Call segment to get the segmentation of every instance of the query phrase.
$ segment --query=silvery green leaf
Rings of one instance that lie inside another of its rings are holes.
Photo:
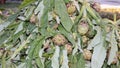
[[[43,48],[39,51],[39,55],[41,63],[41,68],[45,68],[44,67],[45,58],[42,57],[43,51],[44,53],[44,48]]]
[[[74,4],[79,12],[80,12],[80,7],[78,3],[79,2],[75,0],[71,0],[75,3]]]
[[[55,10],[58,15],[59,15],[61,22],[61,23],[65,29],[69,32],[70,32],[73,25],[72,21],[69,16],[67,12],[67,10],[65,4],[63,0],[55,0]]]
[[[16,34],[22,30],[23,30],[23,23],[25,22],[21,22],[18,26],[18,27],[14,34]]]
[[[48,20],[51,21],[53,19],[52,12],[49,12],[48,15]]]
[[[81,41],[79,37],[78,40],[78,48],[82,53],[83,51],[81,45]]]
[[[86,62],[85,67],[86,68],[90,68],[91,66],[91,62],[89,61],[84,61]]]
[[[106,57],[106,51],[107,51],[104,46],[104,43],[102,42],[104,42],[102,38],[100,44],[98,44],[98,45],[94,47],[93,53],[91,61],[91,67],[94,68],[101,68],[104,63],[104,61]]]
[[[34,12],[36,14],[38,14],[39,11],[41,15],[42,12],[43,14],[44,5],[42,0],[37,7]]]
[[[0,18],[0,23],[4,22],[5,21]]]
[[[59,68],[59,56],[60,50],[59,46],[56,46],[56,49],[54,54],[52,58],[51,59],[52,63],[52,67],[55,68]]]
[[[106,41],[110,42],[110,38],[112,34],[112,32],[109,32],[106,36]]]
[[[108,59],[108,60],[107,64],[110,65],[113,61],[116,56],[117,50],[118,52],[117,42],[115,38],[114,30],[113,29],[111,37],[109,43],[110,41],[110,48],[111,46],[110,53]]]
[[[38,28],[36,28],[32,31],[38,33]]]
[[[59,16],[56,16],[56,20],[58,24],[60,24],[60,20]]]
[[[74,57],[75,54],[78,50],[78,45],[75,45],[74,49],[73,50],[72,54]]]
[[[26,19],[24,16],[20,16],[17,18],[23,21],[27,20]]]
[[[19,7],[19,8],[23,8],[31,4],[32,3],[33,3],[37,0],[23,0],[23,1]]]
[[[77,46],[76,44],[75,47],[73,50],[72,55],[76,55],[75,54],[79,49],[82,53],[83,51],[81,46],[81,42],[79,37],[78,40]]]
[[[35,6],[30,6],[27,10],[24,15],[26,17],[27,21],[31,16],[32,15],[35,8]]]
[[[22,50],[27,43],[29,43],[29,41],[31,37],[31,35],[26,39],[28,40],[26,40],[20,44],[20,46],[16,49],[15,50],[13,54],[10,59],[11,59],[15,58],[18,53]]]
[[[39,57],[42,58],[42,55],[44,51],[44,48],[42,48],[39,52]]]
[[[96,29],[97,33],[88,46],[87,49],[91,50],[92,48],[100,44],[101,40],[101,36],[102,38],[101,33],[101,28],[100,27],[96,27]]]
[[[17,13],[15,14],[8,17],[10,18],[6,19],[8,20],[2,23],[0,23],[0,32],[5,28],[7,27],[17,18],[18,14]]]
[[[44,6],[43,1],[40,2],[37,8],[35,9],[35,14],[37,14],[38,13],[37,17],[38,17],[39,20],[39,24],[38,25],[40,26],[40,23],[41,23],[41,18],[44,12],[44,8],[46,7]],[[39,13],[38,12],[39,12]]]
[[[117,39],[120,39],[120,36],[118,31],[116,29],[115,32]]]
[[[68,63],[67,50],[63,50],[63,62],[61,68],[69,68]]]
[[[21,63],[21,64],[16,67],[18,68],[26,68],[26,63]]]

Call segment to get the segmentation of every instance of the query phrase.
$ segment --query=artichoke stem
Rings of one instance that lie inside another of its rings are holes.
[[[114,18],[114,25],[116,22],[116,14],[115,12],[113,16]]]

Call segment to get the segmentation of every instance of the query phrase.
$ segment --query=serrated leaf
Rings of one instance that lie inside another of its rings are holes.
[[[94,47],[93,53],[91,61],[91,67],[94,68],[101,68],[104,63],[104,61],[106,57],[106,51],[107,51],[104,46],[104,40],[102,38],[101,41],[98,45]]]
[[[97,33],[88,46],[88,47],[86,48],[90,50],[97,45],[99,45],[101,41],[101,36],[102,38],[101,33],[101,28],[99,27],[94,28],[96,29]]]
[[[59,46],[54,47],[56,48],[55,52],[52,58],[51,57],[52,65],[51,64],[52,68],[59,68],[59,56],[60,50]]]
[[[63,50],[63,62],[61,68],[69,68],[68,63],[67,50]]]
[[[111,34],[111,36],[109,36],[110,41],[109,39],[110,44],[109,44],[111,48],[110,50],[110,54],[109,55],[107,64],[110,65],[113,61],[116,56],[117,50],[118,52],[117,42],[115,38],[115,36],[114,32],[115,34],[114,29]]]
[[[73,24],[67,12],[67,10],[65,4],[63,0],[55,0],[55,9],[56,13],[60,16],[61,22],[61,23],[66,30],[70,32],[73,25]]]

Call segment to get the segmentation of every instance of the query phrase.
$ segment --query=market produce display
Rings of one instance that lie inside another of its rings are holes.
[[[20,10],[16,13],[8,17],[8,19],[4,22],[0,24],[0,67],[5,68],[119,68],[120,66],[120,20],[116,18],[116,15],[113,16],[113,20],[106,18],[102,18],[99,13],[100,11],[100,6],[97,2],[84,0],[24,0],[24,1],[20,7]]]

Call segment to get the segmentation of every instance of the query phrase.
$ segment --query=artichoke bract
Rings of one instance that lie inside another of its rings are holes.
[[[54,43],[54,44],[59,45],[65,45],[67,43],[67,39],[61,34],[58,34],[54,36],[52,40]]]
[[[89,26],[87,22],[85,21],[81,21],[78,25],[78,31],[80,35],[84,35],[88,32],[89,28]]]

